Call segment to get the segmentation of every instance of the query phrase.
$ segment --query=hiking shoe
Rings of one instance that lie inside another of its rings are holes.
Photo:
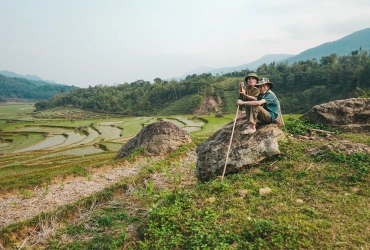
[[[252,129],[249,127],[240,134],[242,134],[246,135],[247,134],[252,134],[256,132],[256,129]]]

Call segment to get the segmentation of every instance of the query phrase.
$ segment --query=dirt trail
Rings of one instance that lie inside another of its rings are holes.
[[[105,166],[98,168],[92,169],[88,177],[69,177],[65,179],[55,180],[49,186],[37,187],[33,190],[23,190],[16,193],[8,194],[2,194],[0,198],[0,228],[4,227],[10,224],[32,218],[42,212],[46,212],[54,210],[63,205],[74,202],[82,198],[90,195],[112,185],[125,177],[130,177],[137,174],[147,163],[144,159],[132,164],[125,162],[112,166]],[[161,159],[159,157],[155,158],[151,158],[151,163]]]
[[[90,195],[114,184],[126,177],[134,177],[145,167],[163,159],[163,157],[151,157],[149,163],[147,158],[143,158],[133,163],[124,162],[114,165],[107,165],[91,170],[88,177],[71,177],[61,180],[54,180],[53,184],[47,187],[39,187],[29,191],[29,195],[25,196],[24,192],[14,194],[0,194],[0,228],[4,227],[13,223],[23,221],[34,217],[41,213],[55,210],[59,207],[76,201],[82,198]],[[197,183],[194,166],[197,158],[195,150],[190,150],[186,155],[170,164],[168,172],[156,173],[151,174],[147,180],[152,182],[154,186],[162,190],[171,188],[174,185],[173,176],[180,176],[180,188],[187,188],[191,187]],[[21,231],[21,235],[15,236],[18,240],[15,246],[19,249],[23,248],[30,249],[35,247],[39,249],[43,249],[48,246],[48,241],[57,231],[65,226],[65,223],[61,223],[57,218],[51,217],[49,219],[40,221],[37,226],[38,230],[30,228]],[[136,190],[135,185],[131,185],[124,197],[118,197],[107,203],[117,204],[125,203],[128,214],[142,213],[152,207],[144,207],[136,203],[138,201],[131,194]],[[88,217],[96,210],[100,207],[108,204],[94,204],[89,208],[81,210],[76,214],[76,218],[70,218],[67,223],[72,224],[78,223]],[[61,236],[61,244],[66,244],[76,239],[65,234]],[[129,236],[135,238],[137,233],[136,229],[131,225],[126,229]],[[5,249],[0,242],[0,250]]]

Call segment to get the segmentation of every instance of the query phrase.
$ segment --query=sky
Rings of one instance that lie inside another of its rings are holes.
[[[122,84],[142,80],[153,82],[153,78],[167,79],[180,76],[200,67],[211,67],[216,68],[237,66],[252,62],[268,54],[296,54],[330,41],[335,41],[356,31],[370,27],[370,0],[364,0],[253,0],[79,0],[0,0],[0,71],[5,70],[24,75],[35,75],[43,79],[84,88],[89,86]]]

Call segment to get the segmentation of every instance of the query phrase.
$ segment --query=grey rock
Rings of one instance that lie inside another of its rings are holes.
[[[302,118],[308,118],[311,123],[319,123],[338,128],[344,131],[357,133],[364,132],[370,132],[370,98],[350,98],[352,99],[338,100],[334,101],[315,106],[302,116]]]
[[[266,158],[271,157],[280,153],[278,146],[278,141],[285,138],[284,133],[275,124],[261,125],[254,134],[248,135],[244,135],[241,133],[245,130],[246,126],[242,121],[237,121],[234,132],[233,139],[230,149],[229,156],[227,162],[225,174],[238,172],[244,168],[258,163]],[[198,146],[196,151],[198,157],[196,165],[196,174],[198,179],[202,181],[207,181],[217,176],[222,175],[225,163],[226,156],[230,141],[233,125],[233,121],[217,131],[202,144]]]
[[[180,128],[174,124],[170,122],[164,121],[152,123],[142,129],[139,134],[134,137],[125,143],[122,147],[118,153],[116,157],[117,159],[122,158],[127,156],[131,153],[137,148],[141,147],[145,150],[145,154],[149,156],[161,155],[166,154],[177,149],[181,145],[189,143],[192,141],[188,132]]]

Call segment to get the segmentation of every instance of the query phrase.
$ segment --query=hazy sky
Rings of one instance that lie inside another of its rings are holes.
[[[83,87],[94,86],[98,84],[111,85],[117,83],[131,82],[141,79],[152,82],[157,77],[164,79],[178,76],[202,66],[215,67],[215,68],[241,65],[254,61],[267,54],[296,54],[326,42],[337,40],[356,31],[370,27],[370,0],[268,0],[264,1],[238,0],[96,0],[0,0],[0,70],[6,70],[24,75],[29,74],[38,76],[45,80],[52,80],[59,83]]]

